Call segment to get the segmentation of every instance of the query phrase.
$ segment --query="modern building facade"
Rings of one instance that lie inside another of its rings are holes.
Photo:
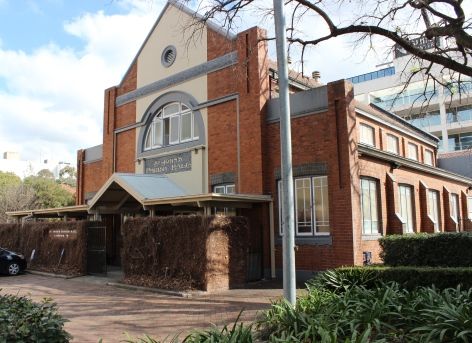
[[[103,145],[78,151],[78,176],[77,205],[68,212],[68,216],[79,216],[85,212],[110,225],[108,259],[119,264],[120,224],[126,216],[153,216],[220,213],[248,216],[251,228],[247,245],[248,279],[280,276],[282,265],[282,235],[280,220],[280,119],[277,95],[277,78],[269,60],[264,30],[254,28],[232,35],[207,22],[196,36],[182,29],[197,20],[195,14],[178,3],[168,2],[120,84],[105,91]],[[360,265],[371,254],[373,262],[379,261],[378,237],[392,233],[405,234],[420,232],[460,231],[472,229],[467,203],[472,195],[472,179],[437,168],[438,138],[417,128],[399,117],[378,107],[355,101],[353,84],[343,80],[323,85],[314,80],[292,75],[291,86],[291,109],[297,272],[301,278],[307,278],[314,272],[343,265]],[[28,214],[46,216],[59,211],[43,210]]]

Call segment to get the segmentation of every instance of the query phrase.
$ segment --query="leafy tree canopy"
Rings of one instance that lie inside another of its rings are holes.
[[[7,187],[17,186],[21,184],[21,180],[18,176],[11,172],[6,172],[0,171],[0,191],[2,191]]]
[[[31,176],[24,179],[24,185],[29,186],[34,189],[36,201],[35,201],[37,208],[50,208],[66,206],[75,204],[74,197],[71,193],[64,189],[61,185],[56,183],[54,179],[38,176]]]
[[[76,183],[76,174],[77,176],[76,168],[72,166],[66,166],[60,170],[59,175],[59,183],[68,185],[72,187],[75,187]]]
[[[53,173],[48,169],[41,169],[37,174],[38,177],[50,179],[54,180],[55,177]]]

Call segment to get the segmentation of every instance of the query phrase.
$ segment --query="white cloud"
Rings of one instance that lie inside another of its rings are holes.
[[[83,47],[78,50],[52,43],[43,46],[30,53],[18,50],[9,50],[0,44],[0,130],[0,153],[9,150],[19,151],[24,159],[38,160],[44,158],[68,161],[74,163],[76,150],[102,143],[103,99],[104,89],[119,83],[162,8],[166,0],[121,0],[113,3],[128,11],[124,14],[108,15],[102,11],[84,14],[80,17],[71,19],[64,23],[64,31],[83,41]],[[321,72],[323,81],[352,76],[365,71],[365,67],[352,63],[362,61],[358,57],[352,58],[352,49],[344,38],[330,41],[311,51],[307,58],[306,74],[316,69]],[[246,21],[240,23],[239,29],[261,24],[260,16],[251,14]],[[300,27],[307,32],[320,32],[321,27],[308,20]],[[272,27],[271,20],[261,23],[267,28]],[[265,4],[270,7],[272,2],[267,0]]]
[[[19,151],[23,159],[37,160],[41,157],[58,160],[66,160],[74,163],[76,150],[102,143],[103,98],[104,89],[119,83],[160,10],[157,6],[144,6],[140,0],[124,0],[117,3],[130,11],[126,14],[108,15],[102,12],[87,13],[64,24],[64,31],[85,41],[80,51],[51,43],[28,53],[18,50],[8,50],[0,45],[0,85],[5,85],[4,89],[0,89],[0,152],[10,150]]]

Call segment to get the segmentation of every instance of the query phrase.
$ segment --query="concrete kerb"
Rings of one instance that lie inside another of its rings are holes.
[[[204,295],[208,293],[204,291],[175,291],[163,289],[146,287],[140,286],[136,286],[118,282],[106,282],[107,285],[119,288],[137,291],[143,291],[162,294],[167,295],[180,297],[187,298],[191,298],[195,296]]]
[[[35,275],[50,277],[65,279],[71,279],[83,276],[84,275],[68,275],[60,274],[45,272],[38,271],[32,270],[28,270],[24,273]]]
[[[131,285],[119,282],[104,282],[105,285],[124,289],[136,291],[142,291],[154,293],[185,298],[191,298],[196,296],[200,296],[207,295],[209,292],[196,290],[190,291],[175,291],[163,289]],[[74,275],[74,276],[44,272],[32,270],[29,270],[24,273],[41,276],[65,279],[78,279],[86,275]]]

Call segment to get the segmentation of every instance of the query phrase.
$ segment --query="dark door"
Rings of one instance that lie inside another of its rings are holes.
[[[90,222],[88,227],[87,236],[87,270],[88,274],[97,274],[106,275],[107,271],[106,248],[106,227],[103,223],[97,222]]]

